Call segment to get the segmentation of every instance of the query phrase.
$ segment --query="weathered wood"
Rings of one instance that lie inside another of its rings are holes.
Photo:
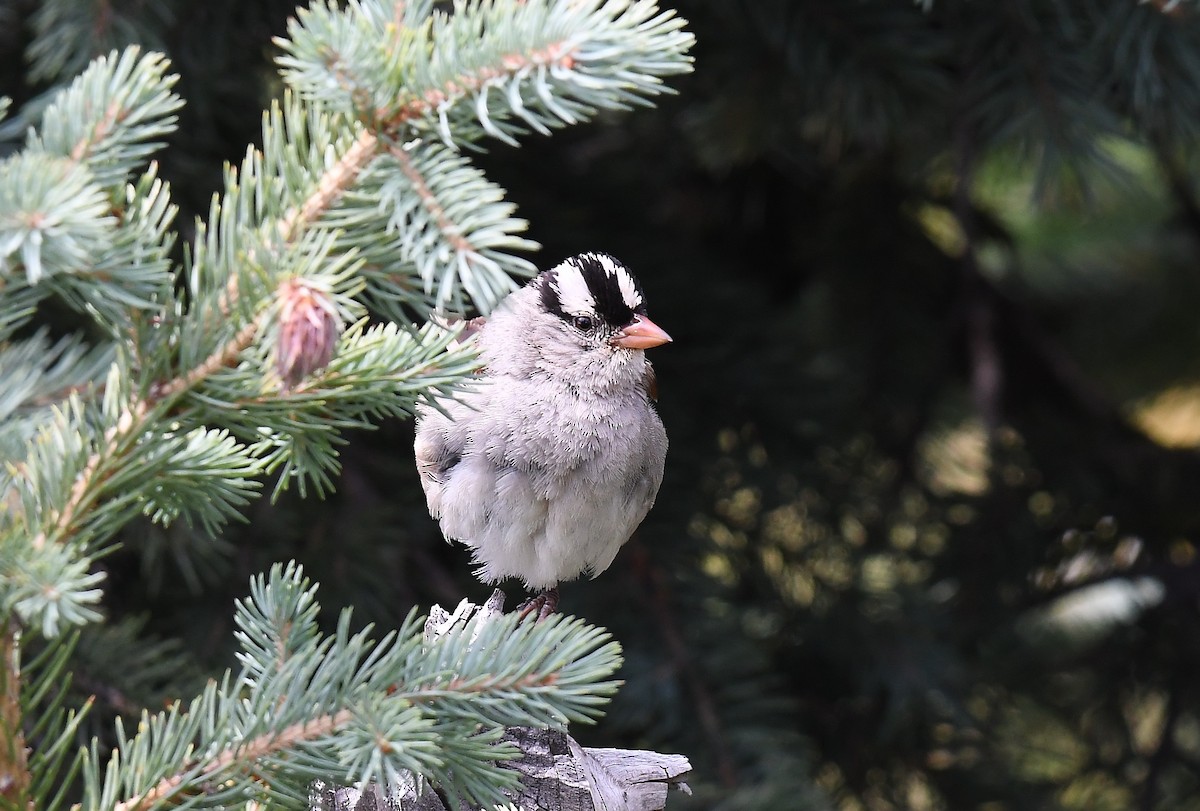
[[[520,788],[510,794],[511,807],[520,811],[659,811],[664,810],[671,785],[691,793],[682,779],[691,771],[687,757],[646,751],[582,747],[564,732],[542,728],[507,727],[503,740],[513,743],[523,753],[521,758],[500,764],[520,774]],[[413,777],[385,792],[377,783],[361,787],[333,786],[318,782],[311,787],[310,811],[450,811],[441,798],[424,782]],[[463,600],[452,613],[435,605],[425,626],[425,639],[429,643],[454,626],[479,615],[485,622],[502,615],[504,596],[498,589],[482,607]],[[465,806],[455,811],[484,811]]]
[[[512,808],[522,811],[661,811],[665,808],[670,787],[674,785],[687,792],[687,785],[680,780],[691,770],[686,757],[635,750],[582,748],[564,732],[546,729],[510,727],[502,739],[513,743],[523,752],[523,758],[502,764],[521,775],[520,789],[509,794]],[[341,787],[315,783],[310,793],[310,811],[449,811],[443,801],[428,785],[416,780],[408,780],[386,792],[377,783],[362,787]],[[484,811],[480,806],[465,806],[458,811]]]
[[[651,751],[584,747],[577,754],[588,774],[593,791],[593,804],[596,811],[659,811],[666,806],[669,789],[673,784],[689,794],[689,789],[682,779],[692,770],[688,759],[682,755],[656,753]],[[572,739],[568,738],[572,746],[578,748]]]

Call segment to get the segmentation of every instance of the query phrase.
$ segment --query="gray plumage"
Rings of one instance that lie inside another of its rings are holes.
[[[624,266],[605,254],[582,254],[541,275],[505,299],[473,336],[485,368],[458,397],[423,406],[418,413],[415,455],[430,512],[446,536],[470,546],[481,579],[489,583],[517,577],[530,589],[549,590],[561,581],[604,571],[652,507],[663,476],[668,439],[651,397],[653,373],[642,349],[626,345],[657,345],[670,339],[646,317],[640,288]]]

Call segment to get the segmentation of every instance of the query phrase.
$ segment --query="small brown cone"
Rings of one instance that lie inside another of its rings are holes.
[[[330,295],[304,279],[292,279],[282,284],[278,291],[280,302],[278,341],[276,348],[276,368],[286,391],[295,388],[304,378],[328,365],[332,357],[342,326]]]

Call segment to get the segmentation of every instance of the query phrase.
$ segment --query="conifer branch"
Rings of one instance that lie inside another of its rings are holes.
[[[118,431],[114,428],[107,431],[104,438],[105,446],[93,454],[87,461],[72,485],[67,502],[56,514],[52,523],[50,532],[41,531],[33,539],[32,544],[35,551],[40,551],[45,545],[48,539],[58,539],[69,534],[91,485],[98,476],[102,475],[99,470],[103,460],[109,458],[107,451],[111,451],[111,445]]]
[[[144,811],[160,801],[170,797],[187,784],[202,785],[222,775],[225,770],[237,763],[247,764],[246,772],[251,773],[253,764],[266,757],[295,748],[301,742],[317,740],[331,734],[351,721],[355,715],[350,709],[344,709],[332,714],[312,718],[291,725],[276,733],[266,734],[221,751],[206,764],[188,764],[177,773],[163,779],[145,793],[119,802],[114,806],[113,811]],[[72,807],[74,811],[80,808],[78,804]]]
[[[233,364],[241,353],[251,346],[253,340],[261,328],[261,316],[243,326],[236,335],[215,351],[199,365],[170,380],[154,387],[152,399],[135,403],[133,410],[138,416],[143,416],[149,407],[162,401],[175,399],[196,386],[220,370]]]
[[[424,207],[433,218],[445,239],[460,253],[475,253],[474,246],[462,235],[462,229],[452,222],[423,175],[417,168],[407,151],[393,144],[389,144],[388,151],[398,162],[404,175],[410,180]]]
[[[286,242],[292,241],[299,229],[314,222],[334,205],[337,200],[355,181],[363,170],[378,153],[379,139],[370,130],[364,129],[347,152],[321,176],[316,189],[299,208],[288,212],[280,223],[280,232]]]
[[[116,423],[105,432],[101,445],[89,458],[75,480],[67,502],[56,515],[49,533],[39,532],[32,541],[35,550],[42,548],[48,538],[61,539],[69,536],[80,520],[80,513],[101,494],[101,486],[108,470],[123,463],[123,451],[129,439],[140,435],[146,430],[151,409],[165,400],[173,400],[195,386],[220,369],[234,362],[239,354],[246,349],[259,329],[259,323],[256,319],[243,327],[236,336],[198,366],[165,383],[152,387],[152,397],[134,400]]]
[[[77,163],[82,162],[92,146],[107,137],[123,112],[121,106],[114,101],[109,104],[104,116],[93,124],[92,131],[76,143],[69,153],[70,159]]]
[[[186,783],[203,784],[224,776],[224,771],[235,764],[247,764],[247,772],[253,772],[252,765],[261,759],[293,749],[302,742],[316,741],[333,733],[355,720],[355,711],[343,709],[336,712],[317,716],[285,727],[281,730],[264,734],[219,751],[205,763],[188,763],[175,774],[161,780],[144,794],[121,801],[115,806],[114,811],[145,811],[157,801],[168,797]],[[390,699],[394,701],[429,702],[453,696],[480,696],[492,693],[502,697],[514,692],[551,687],[558,681],[556,673],[535,673],[507,678],[497,677],[471,680],[453,677],[442,687],[429,686],[391,692]],[[286,641],[282,638],[278,641],[279,665],[283,664]]]
[[[467,797],[497,801],[500,786],[512,781],[495,763],[514,752],[496,744],[504,726],[525,723],[562,728],[568,720],[591,719],[617,684],[606,680],[620,663],[619,648],[604,632],[572,619],[519,624],[514,616],[472,616],[461,610],[435,639],[423,638],[415,614],[399,629],[376,641],[369,638],[370,628],[351,634],[349,609],[343,611],[335,633],[324,637],[318,629],[315,590],[294,562],[252,581],[250,598],[236,607],[242,672],[212,685],[185,710],[176,707],[154,716],[143,715],[137,734],[122,740],[104,768],[95,749],[84,767],[85,798],[78,811],[145,811],[166,802],[201,796],[216,806],[253,788],[258,794],[292,796],[312,779],[349,775],[391,783],[405,769],[442,782],[452,777]]]
[[[44,113],[37,139],[31,141],[31,145],[88,167],[102,187],[113,188],[125,181],[130,173],[161,145],[159,139],[173,131],[181,99],[170,91],[179,77],[165,73],[169,62],[159,53],[143,53],[135,46],[121,53],[113,52],[98,59],[67,88],[60,93]]]
[[[514,144],[514,136],[530,129],[542,133],[590,118],[598,109],[622,109],[668,91],[661,77],[690,71],[692,37],[671,11],[662,11],[650,0],[607,0],[585,3],[499,1],[462,3],[451,14],[435,11],[427,2],[400,12],[401,24],[395,22],[397,10],[369,1],[344,9],[320,3],[302,11],[289,26],[289,38],[278,40],[285,53],[279,60],[286,80],[308,99],[318,100],[347,115],[382,122],[384,131],[402,141],[411,134],[435,133],[449,146],[472,143],[487,135]],[[427,58],[412,71],[396,71],[394,53],[421,53]],[[502,103],[497,108],[489,97],[493,89]],[[379,83],[378,76],[388,76],[393,84]],[[364,42],[364,36],[380,42]]]
[[[282,62],[298,87],[264,116],[262,144],[231,169],[181,268],[172,262],[174,206],[149,157],[173,126],[179,104],[165,57],[131,48],[98,60],[47,106],[25,149],[0,164],[0,363],[32,367],[17,393],[0,392],[0,419],[21,408],[23,421],[0,436],[23,454],[0,470],[0,570],[0,622],[57,638],[62,627],[98,622],[103,572],[94,565],[110,539],[139,514],[164,525],[182,516],[210,533],[240,514],[267,474],[324,492],[333,486],[342,431],[412,414],[422,394],[451,391],[479,363],[469,350],[452,348],[450,331],[414,322],[412,305],[491,308],[534,266],[513,253],[533,248],[503,191],[456,150],[489,134],[509,141],[522,127],[542,132],[664,92],[660,77],[688,69],[691,36],[649,0],[574,2],[463,0],[449,15],[427,0],[402,5],[366,0],[344,7],[318,1],[291,29]],[[516,751],[498,740],[505,726],[593,721],[613,690],[621,652],[605,632],[570,618],[521,627],[507,621],[450,633],[425,650],[413,620],[377,641],[349,630],[348,612],[333,635],[320,635],[306,582],[293,565],[255,583],[237,618],[243,670],[156,715],[144,713],[135,734],[118,727],[116,751],[104,761],[95,745],[63,782],[82,787],[82,811],[148,811],[176,801],[227,804],[250,797],[295,798],[317,775],[386,780],[414,773],[444,785],[449,793],[496,803],[514,779],[495,764]],[[49,294],[95,319],[106,340],[95,352],[69,341],[40,354],[44,338],[7,343]],[[53,776],[35,772],[42,752],[18,764],[19,744],[0,759],[0,791],[51,797]],[[6,686],[18,684],[15,634],[7,635],[3,674]],[[21,730],[21,708],[0,694],[0,723]],[[332,78],[333,100],[311,92],[306,80]],[[488,93],[501,87],[509,109],[488,110]],[[60,355],[74,363],[70,375],[53,367]],[[371,308],[399,323],[372,324]]]
[[[376,115],[383,120],[387,131],[398,131],[410,122],[432,116],[459,99],[479,91],[501,79],[523,75],[537,67],[555,73],[572,70],[576,61],[572,54],[573,46],[569,39],[565,38],[529,51],[509,53],[500,56],[495,64],[479,66],[474,72],[461,74],[447,80],[440,86],[426,90],[418,97],[411,97],[401,103],[400,107],[393,112],[383,109],[376,111]]]

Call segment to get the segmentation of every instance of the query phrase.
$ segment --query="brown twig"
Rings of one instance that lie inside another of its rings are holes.
[[[75,144],[70,153],[69,157],[76,163],[81,162],[91,147],[108,134],[116,123],[120,121],[124,114],[124,110],[117,103],[110,103],[105,111],[105,115],[101,120],[97,121],[90,134]]]
[[[117,424],[105,431],[103,447],[89,457],[82,470],[73,483],[67,502],[56,515],[49,536],[57,536],[67,532],[74,522],[77,514],[86,502],[92,481],[99,476],[104,476],[100,472],[102,464],[112,455],[119,440],[125,438],[131,430],[140,425],[147,406],[145,402],[139,400],[119,418]],[[41,549],[49,537],[45,531],[38,533],[32,540],[33,549]]]
[[[445,693],[485,693],[495,691],[507,692],[513,690],[553,686],[558,680],[558,674],[553,672],[545,674],[532,674],[512,679],[495,678],[467,681],[455,677],[443,688],[419,688],[404,694],[411,700],[418,702],[426,701]]]
[[[10,619],[0,624],[0,720],[0,799],[16,808],[26,798],[30,783],[26,746],[22,731],[22,717],[20,703],[20,668],[19,631]]]
[[[381,111],[377,116],[384,121],[385,130],[395,131],[408,121],[426,116],[450,100],[478,90],[499,77],[518,72],[528,67],[556,65],[568,69],[574,66],[575,61],[570,49],[565,42],[557,42],[525,54],[509,54],[500,58],[500,68],[485,66],[473,73],[461,75],[447,82],[442,88],[430,89],[421,96],[410,99],[401,105],[399,111],[385,118],[385,111]]]
[[[960,259],[968,356],[970,368],[970,387],[975,407],[983,421],[989,445],[996,439],[1002,421],[1003,365],[997,341],[995,312],[980,271],[978,260],[979,231],[977,217],[972,199],[975,164],[976,135],[966,110],[959,110],[954,132],[954,148],[957,164],[957,174],[953,195],[953,210],[963,236],[963,245]]]
[[[322,213],[330,208],[378,153],[379,139],[374,133],[364,129],[342,158],[322,175],[317,188],[299,208],[289,211],[280,223],[279,230],[286,242],[293,241],[302,227],[315,221]]]
[[[229,341],[210,355],[206,360],[186,373],[155,388],[153,402],[177,396],[194,387],[200,382],[221,369],[231,365],[242,351],[248,348],[260,325],[257,319],[248,323]]]
[[[402,171],[412,184],[423,205],[433,218],[442,234],[457,251],[465,253],[475,253],[474,246],[462,235],[462,231],[449,217],[421,173],[414,164],[409,154],[404,149],[389,144],[388,151],[397,161]]]

